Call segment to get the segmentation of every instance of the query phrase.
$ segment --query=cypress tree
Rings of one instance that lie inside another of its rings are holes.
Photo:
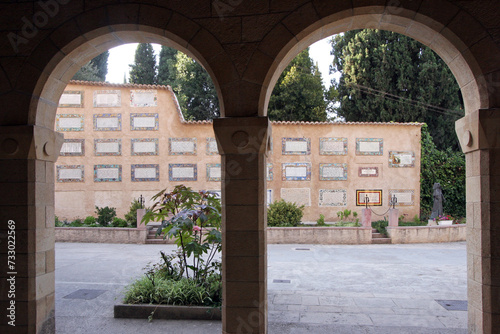
[[[170,85],[173,87],[175,86],[176,72],[176,67],[177,59],[176,57],[179,51],[173,48],[162,45],[159,57],[158,74],[157,82],[161,85]]]
[[[322,82],[321,74],[316,64],[315,65],[309,55],[309,47],[298,54],[285,69],[280,76],[273,90],[269,103],[268,110],[268,114],[271,120],[294,121],[327,121],[327,114],[326,110],[328,102],[325,98],[325,88]]]
[[[136,50],[134,64],[130,65],[130,83],[139,84],[156,84],[156,60],[153,49],[152,44],[147,43],[145,44],[139,44]]]

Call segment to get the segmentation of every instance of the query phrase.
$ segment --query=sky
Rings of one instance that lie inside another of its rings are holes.
[[[129,76],[129,67],[128,65],[133,63],[135,51],[137,47],[137,43],[133,44],[126,44],[110,49],[110,55],[108,59],[108,73],[105,80],[111,83],[124,83],[124,76]],[[310,56],[317,63],[323,78],[324,85],[328,88],[333,77],[329,75],[329,65],[333,62],[333,58],[330,54],[331,47],[329,43],[330,36],[315,43],[310,46]],[[153,44],[156,56],[159,57],[160,48],[160,44]]]

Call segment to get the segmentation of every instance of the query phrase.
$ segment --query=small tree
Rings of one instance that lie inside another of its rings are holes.
[[[131,204],[129,210],[130,211],[126,214],[125,215],[125,219],[129,225],[133,227],[137,227],[137,210],[141,208],[141,205],[139,201],[135,199],[131,202]]]
[[[177,245],[180,249],[179,256],[180,271],[186,274],[187,278],[192,278],[201,286],[209,287],[210,283],[208,278],[220,275],[220,262],[214,259],[215,255],[221,252],[221,244],[222,238],[220,230],[221,218],[221,207],[220,200],[214,193],[203,191],[194,191],[190,188],[183,185],[177,185],[171,193],[163,190],[153,197],[154,203],[150,210],[145,215],[143,220],[146,224],[150,221],[162,221],[162,225],[158,228],[157,235],[164,231],[165,237],[174,238]],[[204,232],[204,228],[210,226],[214,228]]]
[[[283,226],[298,226],[303,216],[304,205],[298,207],[296,203],[287,202],[282,199],[271,204],[268,209],[268,214],[267,218],[268,226],[282,227]]]
[[[99,225],[103,226],[107,226],[112,222],[114,217],[116,217],[116,210],[115,208],[111,208],[107,206],[102,208],[100,208],[96,206],[97,222]]]

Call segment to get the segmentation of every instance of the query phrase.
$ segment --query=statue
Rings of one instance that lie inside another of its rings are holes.
[[[442,189],[439,183],[434,183],[433,188],[433,201],[434,199],[432,211],[430,218],[431,219],[437,218],[438,216],[443,215],[443,203],[445,200],[442,190]]]

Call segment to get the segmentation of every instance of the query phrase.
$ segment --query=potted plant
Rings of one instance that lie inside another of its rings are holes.
[[[450,226],[453,224],[454,218],[450,215],[439,215],[438,217],[434,218],[434,220],[438,225],[443,226]]]

